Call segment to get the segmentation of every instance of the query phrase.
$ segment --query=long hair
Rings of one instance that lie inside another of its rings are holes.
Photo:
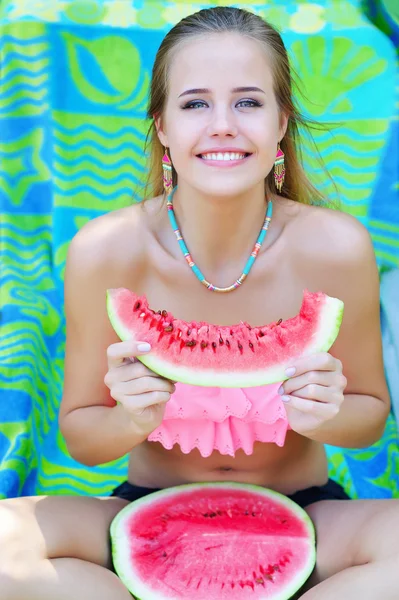
[[[168,32],[158,49],[152,71],[147,117],[151,121],[146,140],[146,152],[149,156],[148,175],[145,186],[144,199],[163,194],[162,163],[163,147],[157,135],[154,116],[164,114],[168,91],[168,73],[174,55],[182,45],[196,37],[210,34],[231,32],[239,34],[261,43],[270,60],[274,84],[274,92],[280,111],[288,115],[288,124],[286,133],[280,143],[281,148],[284,153],[287,167],[281,195],[305,204],[325,204],[325,199],[309,180],[302,165],[299,126],[307,130],[308,138],[313,141],[309,128],[317,127],[317,123],[301,115],[295,103],[293,95],[293,77],[285,45],[279,33],[260,16],[242,9],[231,7],[215,7],[201,10],[183,19]],[[265,191],[277,192],[272,170],[265,179]],[[173,185],[177,184],[177,172],[172,168]],[[314,151],[321,163],[321,158],[314,145]]]

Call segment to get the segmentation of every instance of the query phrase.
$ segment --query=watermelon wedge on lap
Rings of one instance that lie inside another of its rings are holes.
[[[286,379],[285,370],[298,357],[329,350],[337,337],[343,316],[343,302],[321,292],[312,293],[305,290],[299,314],[290,319],[259,327],[252,327],[244,322],[229,326],[220,326],[202,322],[187,322],[177,319],[165,310],[156,312],[150,308],[146,296],[139,296],[124,288],[107,290],[107,309],[110,320],[118,336],[123,340],[133,339],[150,343],[152,348],[151,352],[138,358],[148,367],[158,374],[175,381],[199,386],[244,388],[276,383]]]
[[[120,578],[136,599],[146,600],[288,600],[301,588],[311,574],[315,564],[315,536],[312,522],[304,510],[285,496],[258,486],[230,483],[204,483],[183,485],[156,492],[131,503],[118,514],[111,525],[112,552],[115,569]]]

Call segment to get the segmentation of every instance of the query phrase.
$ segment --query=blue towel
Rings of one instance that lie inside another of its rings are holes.
[[[392,408],[399,428],[399,269],[393,269],[382,274],[381,281],[381,319],[384,362],[387,380],[390,392],[392,403]]]

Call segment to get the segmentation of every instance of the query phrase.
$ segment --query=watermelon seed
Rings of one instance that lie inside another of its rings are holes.
[[[251,513],[254,518],[256,515],[256,514],[257,513],[253,512]]]
[[[265,583],[263,578],[259,577],[255,579],[255,583],[260,584],[262,584],[264,586]]]
[[[139,309],[141,305],[142,304],[138,301],[137,301],[134,306],[134,309],[135,311]]]
[[[161,314],[161,310],[158,310],[156,314],[162,315]]]
[[[252,342],[249,342],[249,347],[253,350],[254,347]]]
[[[162,310],[161,314],[163,317],[167,317],[168,316],[168,312],[166,310]]]
[[[277,564],[273,565],[274,572],[275,571],[281,572],[280,566]]]
[[[162,553],[162,557],[167,557],[167,554],[164,550]]]
[[[217,345],[215,342],[212,342],[212,345],[213,349],[216,349]]]
[[[281,324],[283,320],[281,317],[277,322],[276,324],[277,326]]]
[[[168,333],[173,331],[173,327],[172,325],[168,325],[170,326],[166,326],[164,329],[164,332],[168,332]]]
[[[243,349],[243,347],[239,341],[238,343],[238,347],[241,352]]]
[[[220,335],[219,342],[220,343],[218,344],[223,345],[224,341]]]
[[[208,346],[208,342],[202,341],[201,342],[201,348],[203,349],[207,347]]]
[[[226,339],[225,342],[227,347],[230,347],[230,343],[228,339]]]
[[[190,329],[187,330],[187,335],[189,336],[191,334],[192,330]]]
[[[249,515],[249,511],[247,510],[245,510],[244,515],[247,516]]]
[[[185,343],[185,345],[189,347],[193,347],[195,346],[197,342],[194,340],[187,340]]]
[[[264,337],[265,334],[260,330],[258,335],[260,336],[258,337]]]

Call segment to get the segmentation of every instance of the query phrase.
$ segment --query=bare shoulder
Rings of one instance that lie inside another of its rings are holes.
[[[339,273],[343,284],[346,277],[352,277],[355,273],[358,284],[362,273],[369,271],[376,272],[376,260],[372,241],[369,231],[357,218],[345,212],[324,207],[302,205],[296,217],[289,224],[290,239],[292,243],[292,255],[297,262],[297,266],[303,273],[310,272],[316,277],[321,277],[323,281],[334,273]]]
[[[135,254],[140,255],[142,229],[141,225],[142,213],[138,204],[113,211],[92,219],[82,227],[72,239],[69,247],[68,256],[69,261],[77,259],[87,265],[113,265]]]

